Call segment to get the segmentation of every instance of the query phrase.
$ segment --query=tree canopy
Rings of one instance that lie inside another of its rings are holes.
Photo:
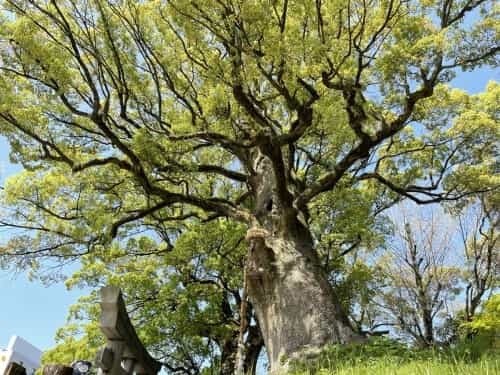
[[[353,0],[317,1],[222,0],[204,1],[4,0],[0,20],[0,130],[10,141],[12,160],[24,165],[24,171],[8,180],[2,194],[2,225],[15,230],[2,250],[5,265],[38,268],[44,258],[63,262],[90,254],[106,258],[116,250],[133,256],[168,252],[191,226],[228,219],[230,230],[245,232],[248,252],[249,295],[259,320],[273,368],[280,367],[280,356],[290,356],[305,346],[353,340],[352,328],[323,271],[316,272],[322,254],[340,253],[378,238],[375,216],[403,198],[422,204],[453,201],[479,193],[494,192],[499,187],[498,158],[500,85],[491,81],[483,93],[470,95],[449,85],[457,70],[473,70],[484,65],[498,66],[499,4],[486,0]],[[315,307],[331,301],[323,310],[304,311],[302,298]],[[295,321],[308,326],[284,327],[285,321]],[[296,314],[294,319],[284,318],[287,310]],[[172,267],[166,256],[161,267]],[[292,291],[303,290],[301,298]]]

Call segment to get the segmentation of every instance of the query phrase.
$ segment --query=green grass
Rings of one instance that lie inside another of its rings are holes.
[[[452,349],[432,349],[420,350],[408,347],[395,341],[387,339],[375,339],[368,343],[345,346],[332,346],[325,349],[319,354],[307,360],[289,363],[293,375],[431,375],[500,375],[500,354],[497,347],[493,347],[480,341],[463,343]]]
[[[296,372],[295,375],[307,375],[311,374],[322,375],[415,375],[496,375],[500,374],[500,361],[492,358],[484,359],[474,363],[457,362],[453,363],[445,363],[435,360],[415,360],[405,363],[398,363],[397,359],[391,358],[382,358],[366,364],[362,364],[345,367],[341,366],[333,366],[326,368]]]

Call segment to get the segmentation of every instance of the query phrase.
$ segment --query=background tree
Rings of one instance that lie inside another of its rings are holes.
[[[476,200],[471,202],[462,212],[459,216],[459,223],[460,231],[463,242],[464,252],[466,260],[466,273],[464,277],[466,283],[465,298],[465,321],[471,322],[486,293],[490,291],[498,285],[500,273],[499,242],[499,236],[498,229],[500,222],[500,215],[498,209],[488,196],[481,196]]]
[[[119,285],[124,293],[129,313],[142,341],[154,356],[163,363],[166,372],[176,374],[201,374],[208,370],[212,373],[234,374],[236,354],[241,323],[240,314],[241,297],[240,292],[244,232],[241,227],[222,219],[205,224],[192,225],[181,233],[171,248],[158,249],[155,242],[144,236],[129,241],[125,248],[113,247],[101,253],[94,252],[81,258],[81,269],[73,274],[66,282],[68,287],[83,286],[95,291],[83,298],[70,310],[68,324],[60,329],[56,339],[60,344],[44,356],[44,362],[70,363],[75,355],[92,361],[103,340],[94,339],[102,336],[98,325],[100,312],[98,288],[105,285]],[[250,305],[246,319],[250,323],[245,329],[245,373],[255,373],[259,355],[264,344]]]
[[[484,207],[487,201],[492,206],[498,194],[489,194],[453,203],[452,208],[448,205],[419,208],[406,203],[392,209],[393,235],[364,263],[370,276],[366,280],[366,292],[374,298],[361,305],[359,325],[366,328],[392,327],[394,333],[409,337],[420,346],[455,343],[463,333],[462,327],[464,322],[470,322],[480,305],[488,301],[498,284],[497,225],[492,219],[496,218],[496,210],[487,211]]]
[[[422,215],[409,214],[406,210],[411,208],[405,207],[403,216],[397,220],[395,238],[387,253],[381,257],[378,263],[378,267],[383,277],[384,287],[381,294],[377,297],[384,311],[390,314],[388,325],[392,325],[416,341],[418,345],[424,347],[433,345],[437,340],[437,335],[439,314],[445,312],[453,300],[460,292],[460,269],[458,265],[458,256],[453,260],[455,245],[453,241],[454,228],[439,216],[443,215],[442,211],[434,210]]]
[[[280,358],[294,356],[303,349],[358,339],[322,267],[311,227],[311,206],[326,193],[352,189],[376,189],[393,202],[400,196],[422,203],[451,200],[498,187],[494,159],[487,157],[497,144],[499,129],[491,97],[498,97],[499,85],[489,84],[486,93],[470,97],[447,86],[456,68],[470,69],[497,62],[498,5],[491,1],[313,1],[185,1],[155,2],[87,0],[5,0],[1,24],[0,129],[10,140],[13,160],[21,162],[27,170],[7,184],[3,199],[7,210],[1,224],[18,230],[2,251],[21,266],[36,267],[44,256],[66,260],[107,249],[110,242],[122,243],[138,233],[174,223],[204,221],[222,217],[245,225],[249,246],[245,266],[249,296],[259,322],[272,370],[280,369]]]

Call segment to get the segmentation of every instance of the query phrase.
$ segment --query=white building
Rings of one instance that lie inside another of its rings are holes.
[[[41,361],[42,351],[20,337],[16,336],[12,336],[9,342],[7,349],[0,349],[0,375],[4,375],[8,366],[11,362],[15,362],[25,367],[27,375],[31,375],[40,367]]]

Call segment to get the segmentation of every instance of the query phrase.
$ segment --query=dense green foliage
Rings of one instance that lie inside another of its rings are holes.
[[[127,248],[114,248],[96,257],[95,253],[81,257],[81,270],[73,274],[66,282],[67,287],[83,286],[92,288],[94,292],[90,296],[81,298],[71,309],[67,325],[60,330],[56,338],[60,344],[44,355],[44,362],[71,363],[75,358],[93,360],[96,351],[103,342],[97,322],[99,318],[99,286],[114,285],[121,287],[129,307],[129,311],[142,341],[156,357],[172,368],[181,367],[195,371],[209,363],[216,367],[220,352],[229,344],[234,344],[239,330],[238,319],[240,299],[239,290],[242,264],[243,238],[241,227],[225,220],[217,220],[204,225],[193,225],[178,237],[174,247],[158,252],[154,242],[145,237],[129,242]],[[142,252],[140,256],[135,255],[137,251]]]
[[[82,268],[67,280],[69,286],[83,285],[94,289],[109,283],[123,288],[134,321],[145,344],[172,372],[199,373],[201,367],[216,369],[234,361],[243,297],[243,276],[256,241],[265,245],[273,257],[257,259],[280,271],[265,275],[276,298],[246,311],[250,325],[245,328],[248,348],[263,347],[255,311],[274,311],[279,331],[291,330],[286,312],[293,309],[303,323],[310,305],[302,303],[298,289],[295,301],[280,299],[279,282],[299,273],[297,263],[307,258],[319,270],[315,295],[326,296],[336,320],[346,311],[357,331],[372,329],[384,313],[374,302],[395,302],[414,315],[411,329],[418,329],[422,309],[433,315],[441,311],[457,280],[467,286],[467,320],[497,282],[495,273],[497,240],[500,177],[498,173],[500,84],[491,80],[481,93],[471,94],[450,85],[457,71],[498,66],[500,4],[491,0],[202,0],[2,0],[0,14],[0,134],[10,141],[12,161],[23,165],[23,172],[9,178],[0,193],[0,227],[10,229],[9,237],[0,244],[0,265],[7,269],[29,269],[34,277],[48,282],[67,277],[53,270],[75,260]],[[432,264],[445,280],[436,282],[416,256],[404,278],[389,277],[381,265],[392,263],[393,253],[374,259],[375,250],[390,251],[386,241],[392,230],[383,213],[403,199],[423,203],[459,202],[453,208],[459,212],[479,198],[490,215],[475,229],[476,237],[464,236],[468,255],[462,275],[450,267]],[[73,355],[88,357],[100,342],[96,332],[97,296],[95,291],[71,311],[69,326],[58,335],[68,349],[50,353],[48,358],[67,361]],[[305,338],[300,345],[277,344],[276,352],[297,350],[319,332],[292,332],[294,338]],[[417,307],[405,304],[418,288],[438,290],[436,300],[421,292]],[[490,320],[487,310],[481,320],[471,322],[484,328]],[[277,244],[284,245],[295,256],[288,257]],[[311,304],[311,315],[322,307]],[[340,337],[324,337],[326,341],[340,341]],[[80,327],[81,318],[92,321]],[[289,301],[294,308],[282,309]]]
[[[475,316],[474,316],[472,320],[464,323],[460,326],[471,336],[474,337],[478,340],[480,340],[486,345],[492,346],[500,351],[500,294],[496,294],[486,301],[481,312]]]

